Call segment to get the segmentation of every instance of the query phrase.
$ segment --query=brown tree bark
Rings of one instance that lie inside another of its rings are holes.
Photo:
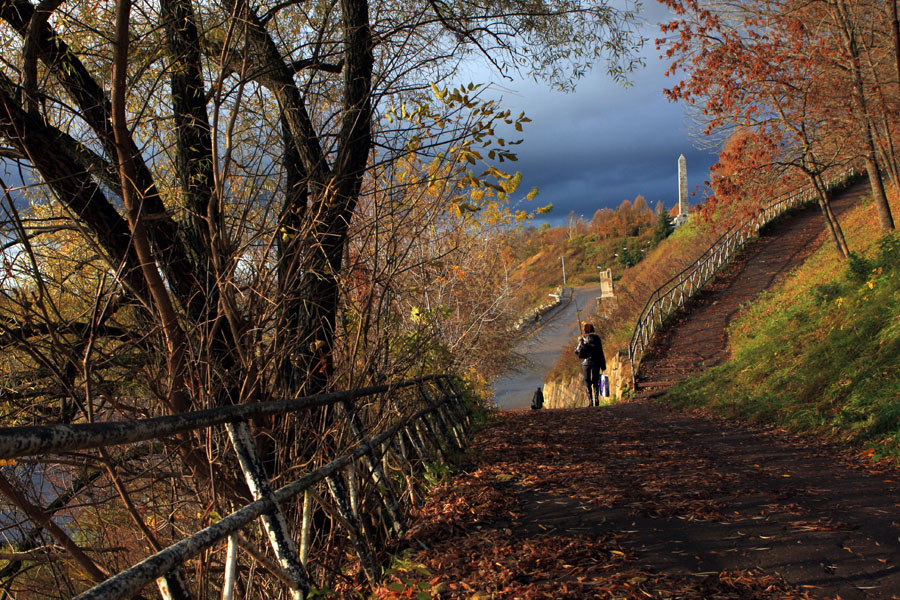
[[[898,18],[897,0],[887,0],[891,22],[890,26],[892,42],[893,43],[895,63],[897,72],[897,80],[898,92],[900,92],[900,18]]]
[[[34,166],[42,174],[62,204],[86,222],[96,234],[96,241],[114,264],[124,264],[123,279],[138,297],[148,298],[146,284],[137,267],[137,259],[130,245],[130,234],[127,223],[119,214],[83,165],[79,164],[64,152],[47,152],[48,148],[69,147],[65,134],[47,125],[37,116],[29,114],[18,104],[13,93],[14,87],[8,79],[0,75],[0,131]]]
[[[202,316],[205,299],[197,290],[196,282],[208,280],[197,273],[186,252],[182,234],[163,203],[150,169],[141,157],[137,146],[129,136],[126,144],[135,164],[135,185],[142,193],[143,203],[142,212],[148,219],[147,233],[168,280],[182,303],[194,316]],[[109,156],[116,156],[116,144],[114,138],[109,98],[95,79],[59,35],[44,21],[35,33],[38,37],[32,40],[39,58],[72,98],[86,124],[93,130]],[[29,0],[4,0],[0,5],[0,18],[12,27],[24,40],[29,35],[29,24],[35,10]],[[104,224],[85,220],[87,225],[100,236]]]
[[[835,7],[835,17],[846,53],[849,59],[848,67],[850,71],[852,85],[851,90],[855,118],[862,128],[863,157],[870,182],[874,202],[882,230],[889,231],[894,229],[894,222],[884,189],[880,170],[877,162],[872,125],[869,116],[860,60],[859,48],[853,23],[849,8],[844,0],[837,0]]]
[[[169,389],[168,402],[171,412],[185,412],[190,404],[185,394],[185,339],[179,323],[176,311],[164,282],[157,269],[142,213],[145,199],[141,188],[137,187],[138,173],[130,134],[126,120],[126,82],[128,59],[130,0],[118,0],[116,17],[116,35],[114,45],[113,76],[111,107],[111,118],[122,191],[122,196],[132,240],[140,267],[159,318],[168,351]]]
[[[176,167],[182,194],[182,201],[187,213],[182,228],[187,253],[197,272],[206,276],[206,280],[198,282],[203,292],[213,295],[206,301],[207,309],[214,308],[216,303],[214,277],[207,267],[210,248],[210,228],[213,224],[207,222],[210,203],[213,196],[213,150],[205,87],[203,80],[201,46],[192,6],[189,0],[162,0],[160,5],[168,50],[172,108],[176,139]]]
[[[850,251],[845,238],[841,227],[836,217],[833,213],[825,186],[818,174],[807,172],[811,182],[815,189],[818,203],[821,210],[828,230],[835,244],[838,255],[841,260],[845,260],[849,256]]]

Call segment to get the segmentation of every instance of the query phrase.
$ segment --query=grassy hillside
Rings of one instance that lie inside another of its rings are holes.
[[[638,195],[633,201],[625,200],[616,209],[604,208],[597,210],[589,222],[571,215],[567,225],[552,228],[547,225],[523,229],[509,240],[519,265],[510,276],[516,283],[525,307],[535,307],[545,302],[548,293],[562,284],[563,261],[565,265],[567,286],[577,286],[599,282],[600,270],[611,269],[615,281],[619,279],[635,265],[643,262],[672,231],[670,211],[660,201],[652,211],[644,198]]]
[[[614,279],[620,278],[627,267],[616,257],[622,248],[650,248],[655,230],[651,224],[634,229],[634,235],[614,235],[599,233],[584,225],[574,228],[562,227],[525,230],[517,244],[519,264],[511,276],[519,285],[519,293],[525,306],[537,306],[546,301],[547,294],[562,284],[562,257],[565,262],[567,286],[577,286],[599,282],[598,265],[612,270]]]
[[[727,416],[777,424],[798,431],[817,433],[865,447],[874,456],[900,456],[900,248],[900,234],[880,235],[870,204],[856,207],[841,221],[854,255],[849,261],[839,262],[831,244],[825,244],[785,281],[746,309],[731,325],[729,341],[732,360],[672,389],[664,400],[677,406],[706,408]],[[900,214],[900,203],[894,201],[894,215]]]

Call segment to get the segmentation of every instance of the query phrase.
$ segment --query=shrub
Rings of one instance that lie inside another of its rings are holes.
[[[821,305],[834,300],[844,295],[845,286],[839,282],[826,282],[828,283],[818,284],[813,287],[811,291],[817,305]]]
[[[849,271],[848,276],[850,280],[856,283],[862,283],[866,281],[872,271],[875,267],[875,262],[855,252],[851,252],[848,258],[847,263]]]

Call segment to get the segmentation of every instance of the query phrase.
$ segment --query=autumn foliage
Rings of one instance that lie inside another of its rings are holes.
[[[624,529],[637,530],[633,521],[715,523],[734,517],[723,514],[729,501],[721,491],[733,481],[729,473],[716,471],[717,459],[687,451],[679,432],[652,431],[648,424],[596,408],[592,411],[506,412],[477,436],[474,451],[451,482],[441,483],[417,514],[418,522],[407,536],[384,584],[377,589],[374,597],[385,600],[430,598],[461,599],[519,598],[525,600],[556,598],[682,598],[694,600],[797,599],[808,598],[806,591],[789,586],[776,577],[749,569],[695,573],[659,572],[640,560]]]
[[[717,197],[709,208],[719,208],[722,203],[735,204],[734,214],[751,214],[773,195],[799,182],[815,191],[840,255],[850,253],[839,226],[830,209],[823,182],[830,174],[856,166],[867,170],[878,223],[883,230],[893,229],[893,218],[884,192],[883,174],[896,189],[898,184],[895,144],[900,117],[897,108],[900,92],[896,82],[900,57],[895,49],[895,2],[852,2],[832,0],[799,3],[788,0],[748,0],[709,5],[691,0],[660,0],[672,10],[673,18],[661,26],[663,36],[656,44],[672,62],[668,74],[677,80],[665,93],[670,99],[693,105],[705,131],[729,137],[710,181]]]

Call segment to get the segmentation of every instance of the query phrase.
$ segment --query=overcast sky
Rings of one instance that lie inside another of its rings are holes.
[[[664,76],[668,63],[659,59],[653,40],[660,36],[657,24],[665,20],[669,11],[653,0],[646,0],[642,9],[644,38],[649,38],[642,51],[647,66],[631,75],[632,87],[625,88],[614,82],[601,67],[580,80],[574,93],[554,92],[547,85],[530,82],[497,82],[508,90],[502,94],[503,103],[515,113],[523,110],[533,122],[526,126],[524,143],[519,147],[519,161],[514,166],[523,173],[522,195],[536,185],[541,192],[533,207],[553,203],[554,209],[547,219],[554,225],[564,223],[571,211],[589,221],[597,209],[605,207],[615,208],[624,200],[643,195],[651,208],[661,199],[669,209],[677,203],[677,159],[683,152],[687,161],[689,191],[694,192],[708,177],[708,169],[715,161],[715,155],[699,148],[685,106],[669,102],[662,94],[663,87],[672,87],[675,81]]]

